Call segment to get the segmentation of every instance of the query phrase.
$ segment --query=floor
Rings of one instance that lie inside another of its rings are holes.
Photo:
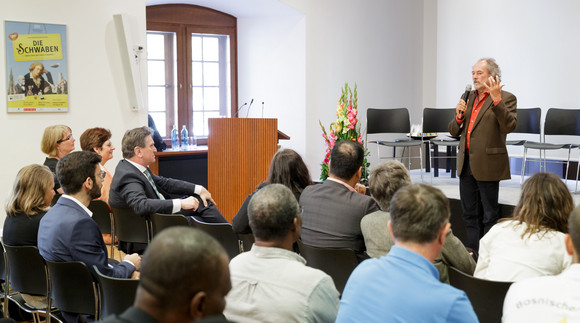
[[[458,178],[451,178],[449,173],[447,173],[442,169],[439,177],[433,177],[431,184],[431,180],[430,173],[423,173],[423,179],[421,179],[421,175],[419,169],[411,170],[412,183],[419,183],[430,184],[440,189],[449,198],[459,199],[459,182]],[[500,185],[499,200],[500,204],[516,205],[519,200],[521,189],[520,181],[521,177],[519,174],[512,174],[512,178],[509,180],[500,181]],[[576,180],[568,180],[567,184],[576,205],[580,205],[580,193],[573,193],[576,189]],[[527,180],[528,176],[525,177]]]

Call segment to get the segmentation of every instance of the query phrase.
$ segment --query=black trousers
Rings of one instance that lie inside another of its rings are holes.
[[[499,219],[500,211],[498,200],[499,194],[499,181],[479,181],[474,178],[471,171],[468,153],[466,151],[463,168],[460,178],[460,196],[463,215],[463,219],[466,225],[466,236],[467,238],[466,247],[470,248],[477,252],[479,248],[479,241]]]

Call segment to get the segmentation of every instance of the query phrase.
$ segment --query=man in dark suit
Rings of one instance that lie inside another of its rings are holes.
[[[225,251],[218,241],[200,230],[186,227],[173,227],[160,232],[153,240],[143,257],[141,277],[133,305],[121,314],[110,316],[102,322],[150,323],[189,322],[229,322],[222,315],[225,305],[225,297],[231,288],[230,275],[228,265],[229,259]]]
[[[161,213],[166,214],[179,213],[195,217],[198,221],[213,223],[223,223],[227,222],[215,205],[211,194],[202,186],[183,181],[157,176],[151,173],[148,166],[154,162],[156,149],[152,137],[152,129],[144,126],[127,131],[122,139],[122,150],[124,159],[120,161],[116,168],[109,195],[109,203],[111,207],[124,208],[132,208],[135,213],[142,216],[148,216],[153,213]]]
[[[57,176],[65,193],[40,221],[38,233],[38,246],[40,253],[45,260],[60,262],[83,261],[92,272],[94,264],[104,275],[121,278],[138,277],[141,259],[139,255],[135,254],[127,255],[122,262],[113,266],[108,264],[107,251],[101,232],[96,223],[91,218],[92,212],[87,208],[91,200],[100,196],[102,182],[104,175],[99,165],[101,157],[94,152],[81,151],[69,153],[60,160],[57,165]],[[74,322],[78,318],[76,314],[71,314],[62,312]]]
[[[351,141],[339,141],[334,146],[331,153],[329,177],[323,184],[309,186],[304,189],[299,201],[303,211],[303,218],[301,239],[305,244],[317,247],[332,248],[351,248],[361,257],[366,249],[360,226],[360,221],[365,215],[379,210],[377,203],[370,197],[356,191],[355,187],[361,177],[364,154],[364,149],[359,143]]]
[[[517,100],[513,94],[502,90],[504,85],[500,85],[501,71],[493,58],[485,58],[480,60],[473,66],[472,75],[475,91],[469,94],[467,101],[461,100],[456,107],[456,118],[449,123],[449,131],[452,136],[461,136],[460,140],[457,164],[457,169],[460,176],[460,195],[464,221],[466,222],[467,241],[466,246],[477,251],[479,246],[479,240],[499,219],[499,205],[498,200],[500,180],[510,179],[510,171],[509,160],[506,145],[506,135],[515,129],[517,124],[517,116],[516,112]]]

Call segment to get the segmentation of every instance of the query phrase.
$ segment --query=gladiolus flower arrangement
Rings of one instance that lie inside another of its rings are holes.
[[[326,180],[328,176],[329,168],[330,155],[335,143],[341,140],[350,140],[359,142],[364,147],[363,141],[361,135],[361,126],[357,117],[358,113],[357,104],[358,99],[357,94],[357,86],[355,82],[354,90],[353,92],[346,82],[343,90],[338,102],[337,113],[337,121],[330,124],[328,133],[325,128],[319,120],[322,131],[322,136],[325,141],[326,154],[321,166],[321,180]],[[370,154],[365,150],[365,157],[363,163],[362,175],[361,180],[368,180],[369,168],[370,164],[366,157]]]

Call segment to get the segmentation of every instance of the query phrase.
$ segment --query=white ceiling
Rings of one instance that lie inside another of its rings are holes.
[[[246,18],[269,17],[280,15],[300,14],[299,12],[278,0],[184,0],[180,1],[162,0],[148,0],[146,3],[147,6],[151,5],[170,4],[188,4],[202,6],[223,12],[234,16],[238,18]]]

